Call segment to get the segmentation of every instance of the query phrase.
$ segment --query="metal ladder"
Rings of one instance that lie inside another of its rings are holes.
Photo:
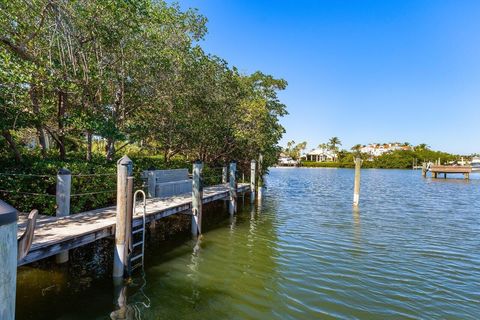
[[[145,236],[146,214],[146,196],[145,192],[141,190],[137,190],[134,194],[133,209],[133,216],[135,217],[136,210],[137,206],[137,196],[139,193],[142,194],[143,199],[142,204],[143,209],[142,216],[142,224],[134,228],[132,225],[131,244],[131,251],[129,255],[129,271],[130,275],[136,268],[143,267],[144,263]],[[141,262],[137,262],[140,258]]]

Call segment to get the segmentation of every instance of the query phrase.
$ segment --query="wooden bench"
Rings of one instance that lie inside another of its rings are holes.
[[[148,192],[148,197],[153,198],[164,198],[192,192],[192,181],[189,177],[188,169],[172,169],[170,170],[149,170],[143,172],[143,178],[147,180]]]

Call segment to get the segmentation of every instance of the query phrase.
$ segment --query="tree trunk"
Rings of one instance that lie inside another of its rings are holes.
[[[107,138],[106,151],[106,158],[108,161],[112,161],[113,160],[113,156],[115,153],[115,140],[112,138]]]
[[[87,138],[87,150],[86,159],[87,161],[91,161],[92,157],[92,140],[93,134],[90,132],[88,130],[86,134]]]
[[[14,155],[15,159],[16,162],[18,163],[22,161],[22,157],[11,134],[9,130],[4,130],[3,129],[2,134],[7,141]]]
[[[64,119],[66,111],[67,103],[67,95],[65,91],[60,90],[58,94],[58,110],[57,114],[58,132],[58,144],[60,156],[61,160],[65,160],[66,158],[65,140],[64,123]]]
[[[37,133],[37,135],[41,149],[41,153],[44,158],[46,156],[46,152],[48,148],[47,145],[47,140],[46,133],[40,121],[37,119],[35,126]],[[41,115],[40,114],[40,108],[38,98],[37,88],[35,84],[31,82],[31,88],[29,92],[33,109],[33,113],[37,116]]]

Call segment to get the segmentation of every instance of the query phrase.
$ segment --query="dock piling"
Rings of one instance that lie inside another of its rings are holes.
[[[237,193],[236,172],[236,161],[232,161],[229,166],[229,213],[232,215],[236,213],[237,211]]]
[[[255,199],[256,183],[256,175],[257,177],[256,170],[257,168],[255,160],[251,160],[250,171],[250,202],[253,203],[254,203]]]
[[[123,156],[117,163],[117,197],[116,216],[115,239],[114,255],[113,276],[115,278],[119,278],[124,276],[124,273],[127,267],[127,253],[128,247],[126,241],[126,230],[128,208],[128,177],[133,175],[133,163],[128,156]]]
[[[202,212],[203,185],[202,180],[201,174],[202,174],[203,165],[200,160],[196,160],[193,165],[192,193],[192,236],[196,237],[201,234]]]
[[[57,175],[56,190],[56,217],[62,217],[70,215],[70,207],[71,185],[71,173],[67,168],[63,168],[58,171]],[[70,251],[66,250],[56,255],[55,259],[57,263],[61,264],[69,261],[69,252]]]
[[[0,299],[1,303],[0,314],[0,319],[9,320],[15,319],[16,280],[17,276],[17,210],[6,203],[0,200],[0,284]]]
[[[263,170],[263,154],[260,153],[259,155],[258,166],[258,173],[257,192],[257,197],[259,201],[261,201],[263,194],[264,181]]]
[[[362,162],[361,158],[357,157],[355,160],[355,169],[354,188],[353,206],[357,206],[359,205],[360,187],[360,178],[361,166]]]
[[[126,253],[125,251],[127,267],[128,265],[128,255],[133,251],[132,240],[132,228],[134,201],[133,197],[134,187],[134,176],[128,176],[127,179],[127,208],[125,222],[125,235]]]
[[[424,179],[427,175],[427,164],[424,162],[422,165],[422,177],[424,177]]]

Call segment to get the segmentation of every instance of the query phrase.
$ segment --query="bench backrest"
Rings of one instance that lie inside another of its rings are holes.
[[[171,182],[174,181],[186,180],[189,179],[188,170],[188,169],[184,168],[186,169],[182,169],[160,170],[154,170],[155,176],[156,174],[156,179],[157,183]]]
[[[188,193],[192,191],[192,181],[189,177],[188,169],[172,169],[168,170],[154,170],[144,171],[143,177],[147,179],[148,191],[148,197],[169,197],[174,196],[180,194]]]

